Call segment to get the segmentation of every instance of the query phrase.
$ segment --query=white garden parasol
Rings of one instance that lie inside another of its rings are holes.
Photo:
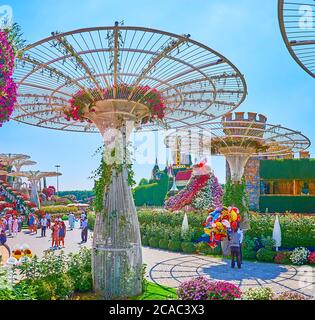
[[[273,233],[272,237],[274,240],[276,244],[275,243],[276,249],[277,252],[278,250],[278,249],[281,245],[281,229],[279,220],[279,216],[277,214],[276,217],[274,224]]]

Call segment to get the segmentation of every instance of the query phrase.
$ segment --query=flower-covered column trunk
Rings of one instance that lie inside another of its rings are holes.
[[[136,296],[142,293],[142,256],[140,230],[137,214],[132,195],[131,188],[128,183],[128,172],[126,163],[124,163],[121,170],[116,169],[112,169],[112,175],[110,184],[104,190],[104,207],[103,212],[97,214],[95,225],[93,243],[93,257],[92,259],[94,290],[101,293],[105,299],[120,298]],[[124,147],[126,146],[126,141],[124,136]]]

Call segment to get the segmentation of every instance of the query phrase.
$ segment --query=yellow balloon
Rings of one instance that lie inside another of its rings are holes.
[[[205,234],[210,235],[211,231],[210,229],[206,228],[204,230]]]
[[[216,227],[219,229],[223,229],[223,226],[221,222],[216,222]]]
[[[231,210],[230,217],[231,221],[236,221],[237,219],[237,213],[233,210],[232,212]]]

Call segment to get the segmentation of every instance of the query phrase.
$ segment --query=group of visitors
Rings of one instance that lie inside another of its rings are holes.
[[[6,215],[0,219],[0,231],[5,231],[3,232],[8,233],[8,236],[16,237],[19,231],[21,233],[24,217],[20,215],[16,215],[8,214]]]
[[[65,239],[67,232],[67,227],[61,216],[57,216],[52,222],[51,214],[46,213],[40,216],[34,213],[29,213],[26,218],[22,215],[17,215],[7,214],[0,218],[0,244],[4,244],[7,240],[7,236],[15,237],[19,232],[21,232],[24,220],[25,220],[29,231],[30,236],[38,233],[39,228],[41,232],[41,237],[46,237],[46,233],[47,229],[51,229],[51,250],[55,250],[60,249],[65,247]],[[88,236],[88,223],[87,214],[83,211],[80,217],[81,240],[81,244],[87,242]],[[69,229],[72,231],[75,227],[75,223],[79,220],[75,216],[73,212],[70,212],[68,216]]]
[[[52,240],[51,245],[51,249],[55,249],[53,250],[64,248],[65,246],[66,226],[64,222],[61,218],[57,218],[51,228],[51,234]]]

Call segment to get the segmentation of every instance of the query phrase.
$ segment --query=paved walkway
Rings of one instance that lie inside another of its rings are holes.
[[[17,237],[13,238],[8,238],[7,245],[12,249],[22,246],[23,244],[27,244],[33,252],[35,254],[39,257],[43,256],[45,251],[50,249],[51,245],[51,230],[48,229],[46,232],[46,237],[42,238],[40,235],[40,230],[38,230],[38,234],[30,235],[27,230],[22,230],[22,232],[18,233]],[[78,252],[82,246],[91,247],[92,243],[92,234],[90,231],[88,234],[88,242],[85,244],[80,244],[81,240],[81,230],[77,222],[73,231],[67,230],[65,241],[65,248],[61,249],[67,254],[74,252]],[[59,250],[55,252],[59,252]]]
[[[315,291],[315,269],[308,266],[299,267],[297,266],[287,266],[268,263],[250,262],[244,261],[241,269],[231,269],[229,261],[221,258],[198,255],[191,255],[171,252],[143,247],[143,260],[147,265],[147,276],[151,281],[176,288],[184,281],[202,275],[212,279],[232,282],[237,285],[243,290],[250,287],[271,287],[277,293],[285,292],[289,291],[301,293],[309,297],[314,297]],[[41,238],[40,234],[36,235],[30,235],[23,232],[18,234],[17,238],[8,238],[8,245],[12,248],[26,244],[28,244],[35,254],[40,257],[43,256],[45,250],[49,249],[51,240],[50,235],[50,230],[47,230],[47,238]],[[80,236],[81,232],[77,224],[75,230],[67,232],[64,253],[78,252],[82,246],[91,247],[92,239],[92,234],[90,231],[88,243],[83,245],[79,244],[81,240]]]
[[[166,252],[166,251],[144,248],[144,260],[149,262],[149,276],[151,280],[157,283],[177,288],[183,282],[198,276],[204,276],[210,279],[221,281],[227,281],[235,284],[243,290],[252,287],[271,287],[275,293],[281,293],[290,291],[303,294],[310,298],[314,298],[315,292],[315,268],[308,266],[287,266],[270,263],[252,262],[244,261],[241,269],[231,269],[229,260],[213,257],[198,255],[192,255]]]

